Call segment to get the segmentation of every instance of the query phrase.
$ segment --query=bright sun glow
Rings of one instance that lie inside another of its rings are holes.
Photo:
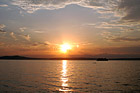
[[[67,53],[68,50],[72,49],[71,45],[68,44],[68,43],[64,43],[66,44],[60,45],[60,48],[61,52],[66,53]]]

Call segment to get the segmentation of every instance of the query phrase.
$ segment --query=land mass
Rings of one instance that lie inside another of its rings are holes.
[[[82,58],[84,57],[78,58],[35,58],[27,57],[16,55],[14,56],[4,56],[0,57],[0,60],[96,60],[100,58]],[[108,58],[108,60],[140,60],[140,58]]]

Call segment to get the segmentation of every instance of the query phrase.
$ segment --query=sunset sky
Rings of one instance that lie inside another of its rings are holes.
[[[61,57],[65,56],[76,57],[140,57],[140,0],[0,0],[0,56],[11,55],[19,55],[33,57]],[[72,47],[66,52],[68,53],[63,53],[60,48],[65,43],[69,44]]]

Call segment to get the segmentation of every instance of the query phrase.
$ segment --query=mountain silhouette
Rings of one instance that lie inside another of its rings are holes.
[[[32,58],[22,56],[16,55],[12,56],[4,56],[0,57],[0,59],[30,59]]]

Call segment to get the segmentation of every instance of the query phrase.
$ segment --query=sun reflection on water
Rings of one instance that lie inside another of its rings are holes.
[[[60,86],[62,86],[59,90],[59,91],[68,92],[66,91],[71,91],[68,87],[70,86],[67,84],[68,80],[67,73],[67,60],[63,60],[62,63],[62,70],[61,79],[62,85]]]

